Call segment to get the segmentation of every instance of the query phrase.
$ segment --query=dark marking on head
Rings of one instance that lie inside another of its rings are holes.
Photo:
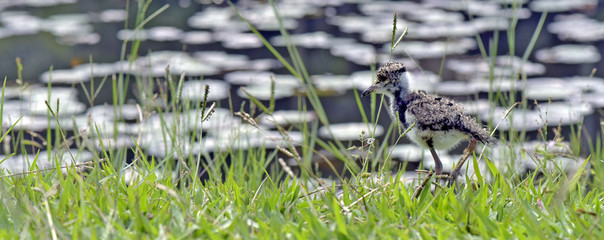
[[[406,72],[406,68],[402,63],[396,62],[391,62],[386,64],[379,69],[377,73],[377,81],[375,82],[384,82],[388,80],[392,82],[397,81],[399,76],[403,73]]]

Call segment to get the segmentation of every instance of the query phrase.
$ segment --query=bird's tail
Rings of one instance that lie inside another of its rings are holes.
[[[481,129],[481,131],[475,132],[472,135],[472,137],[486,145],[490,145],[493,146],[498,144],[498,139],[494,137],[490,136],[489,132],[485,129]]]

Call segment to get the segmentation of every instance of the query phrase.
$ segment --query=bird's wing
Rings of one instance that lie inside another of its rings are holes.
[[[422,128],[434,130],[442,130],[444,131],[454,129],[462,130],[458,128],[462,125],[463,113],[462,108],[451,100],[420,92],[409,94],[411,98],[407,106],[408,113],[414,115],[417,126]]]
[[[416,122],[416,127],[438,131],[458,130],[467,134],[484,143],[495,141],[483,127],[468,115],[464,114],[460,105],[449,99],[443,98],[423,92],[411,92],[405,99],[407,102],[407,114],[413,114]],[[408,125],[414,124],[411,121]]]

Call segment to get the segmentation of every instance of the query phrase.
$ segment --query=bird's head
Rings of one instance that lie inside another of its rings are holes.
[[[402,92],[407,92],[409,85],[409,75],[406,68],[402,63],[396,62],[390,62],[380,68],[377,72],[377,77],[374,83],[368,88],[362,92],[361,96],[366,96],[373,92],[385,94],[389,96],[393,96]]]

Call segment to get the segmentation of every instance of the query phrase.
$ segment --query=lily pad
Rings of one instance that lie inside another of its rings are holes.
[[[501,120],[501,123],[497,129],[505,131],[512,129],[512,128],[518,131],[526,130],[524,131],[535,131],[544,126],[544,122],[545,116],[536,111],[518,109],[514,110],[513,114],[508,115],[504,120],[505,113],[507,109],[501,107],[497,107],[491,112],[485,112],[481,113],[481,119],[486,121],[491,119],[498,124]]]
[[[599,50],[595,47],[591,45],[567,44],[563,45],[559,45],[551,48],[543,49],[536,51],[535,56],[539,61],[547,63],[579,64],[588,63],[598,63],[601,59],[601,55]]]
[[[414,162],[419,162],[421,161],[423,156],[426,155],[431,156],[428,150],[422,148],[414,144],[398,144],[390,149],[390,155],[392,159],[397,159],[401,161]]]
[[[476,86],[466,82],[456,81],[442,81],[444,82],[439,82],[436,87],[436,92],[439,94],[447,96],[466,96],[471,95],[478,92],[477,91],[474,87]]]
[[[470,50],[475,49],[477,45],[475,40],[470,38],[463,38],[459,39],[452,39],[448,41],[434,41],[430,42],[420,41],[407,41],[403,44],[399,45],[393,52],[393,54],[401,55],[402,54],[407,55],[413,58],[423,59],[428,58],[439,58],[446,54],[446,56],[463,54]],[[382,51],[389,52],[390,50],[390,43],[383,45]]]
[[[577,95],[581,92],[578,88],[571,86],[565,83],[562,79],[554,78],[533,78],[527,80],[527,84],[524,91],[525,96],[529,99],[536,100],[546,100],[550,99],[554,100],[569,99]]]
[[[133,121],[137,119],[143,113],[140,113],[139,109],[136,105],[132,104],[125,104],[120,107],[115,107],[111,105],[100,105],[94,106],[89,108],[86,115],[91,117],[93,119],[105,119],[108,121],[120,120]]]
[[[273,73],[265,71],[236,71],[225,74],[224,79],[229,83],[235,85],[247,85],[263,83],[270,83],[271,75],[275,75]]]
[[[213,35],[211,32],[207,31],[189,31],[191,32],[187,32],[183,33],[182,39],[180,41],[185,44],[197,45],[210,43],[213,42]]]
[[[86,105],[73,99],[61,99],[60,101],[52,100],[48,102],[48,104],[52,110],[53,113],[59,117],[75,115],[84,112],[86,109]],[[29,113],[34,115],[45,116],[51,112],[48,107],[44,101],[29,101]]]
[[[251,33],[224,32],[216,32],[215,35],[215,40],[221,41],[223,46],[228,49],[244,49],[259,48],[264,46],[261,40],[255,34]]]
[[[381,125],[377,125],[373,126],[372,124],[360,123],[350,122],[352,123],[347,123],[331,124],[328,130],[326,126],[321,127],[318,133],[320,137],[328,139],[332,139],[332,135],[330,134],[329,129],[330,129],[333,134],[333,138],[336,138],[340,140],[345,141],[359,140],[363,132],[366,139],[370,137],[370,133],[374,133],[374,136],[380,136],[384,133],[384,129]]]
[[[0,159],[7,159],[0,164],[0,171],[4,172],[6,171],[15,174],[24,173],[34,169],[56,169],[55,165],[57,160],[60,167],[69,166],[74,166],[75,164],[87,162],[92,160],[94,156],[91,152],[75,149],[69,149],[70,153],[66,152],[51,152],[51,159],[48,159],[48,151],[40,151],[37,155],[31,154],[24,155],[20,154],[11,156],[7,158],[7,156],[0,155]],[[31,164],[36,163],[37,168]]]
[[[461,106],[463,110],[466,114],[475,115],[479,115],[483,113],[487,113],[491,106],[491,105],[488,100],[480,99],[478,100],[463,102],[458,102]]]
[[[262,84],[257,84],[245,86],[244,89],[251,95],[256,98],[260,100],[271,100],[271,87],[270,83],[264,83]],[[296,87],[288,84],[280,84],[276,83],[273,95],[274,99],[280,99],[293,96],[295,92]],[[247,94],[240,88],[237,91],[238,96],[244,98],[248,98]]]
[[[569,11],[577,9],[587,9],[597,7],[598,4],[598,0],[535,0],[530,2],[528,6],[532,11],[539,12],[562,12]]]
[[[90,80],[90,71],[87,72],[80,68],[80,70],[69,69],[61,70],[53,70],[52,72],[48,71],[43,73],[40,77],[40,81],[44,83],[49,83],[47,82],[62,84],[74,84],[78,83],[87,82]]]
[[[280,126],[291,125],[295,124],[308,123],[315,121],[317,118],[316,114],[313,111],[303,112],[296,110],[278,110],[280,111],[275,111],[270,115],[266,115],[260,118],[260,123],[266,126],[276,126],[274,125]]]
[[[564,79],[568,85],[575,87],[576,87],[580,89],[584,92],[593,92],[604,93],[604,78],[594,77],[573,76],[575,77],[571,77],[565,78]]]
[[[333,44],[333,36],[327,33],[323,32],[312,32],[310,33],[294,34],[289,36],[292,43],[298,47],[310,48],[329,49]],[[270,39],[270,42],[275,46],[286,47],[286,42],[282,36],[277,36]]]
[[[604,22],[597,21],[596,19],[588,18],[585,14],[574,13],[576,14],[564,15],[556,15],[553,22],[548,24],[547,29],[548,31],[557,35],[559,39],[566,41],[589,42],[595,42],[604,39]]]
[[[351,42],[349,43],[344,43],[332,46],[330,52],[332,55],[342,57],[350,61],[360,65],[368,65],[374,62],[377,55],[377,51],[373,46],[368,44],[356,43]]]
[[[223,81],[210,79],[204,80],[197,80],[187,81],[183,83],[182,91],[181,95],[181,99],[185,100],[194,101],[204,101],[204,96],[205,86],[209,86],[209,92],[207,98],[208,101],[216,101],[224,99],[228,97],[229,90],[230,88],[229,84]]]

